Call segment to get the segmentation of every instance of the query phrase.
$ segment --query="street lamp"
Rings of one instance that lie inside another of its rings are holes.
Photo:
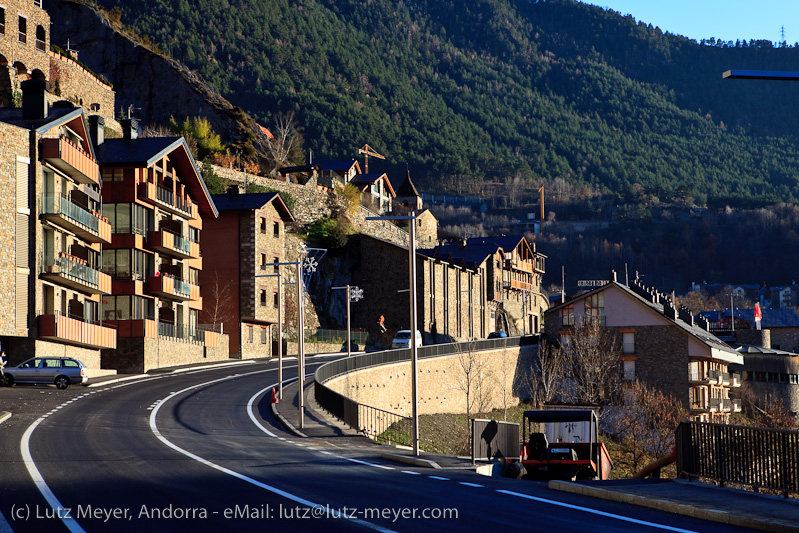
[[[297,278],[297,312],[299,387],[299,425],[300,429],[304,428],[304,387],[305,367],[304,324],[304,300],[305,296],[304,289],[305,285],[310,282],[310,278],[315,271],[319,260],[326,253],[327,249],[308,248],[303,245],[299,251],[306,254],[303,259],[293,262],[285,262],[267,263],[262,266],[274,266],[295,265]],[[279,357],[278,378],[282,395],[282,339],[279,338]],[[253,277],[271,277],[279,274],[257,275]]]
[[[357,302],[363,298],[363,290],[356,286],[347,285],[342,287],[332,287],[333,290],[346,289],[347,291],[346,305],[347,327],[347,356],[351,357],[351,337],[350,302]]]
[[[412,381],[411,385],[413,434],[412,438],[413,456],[419,456],[419,450],[418,392],[418,349],[416,333],[417,298],[416,289],[416,262],[415,231],[417,216],[414,211],[410,215],[402,216],[366,217],[366,220],[409,220],[409,274],[410,296],[410,311],[411,349],[412,356],[411,363]]]

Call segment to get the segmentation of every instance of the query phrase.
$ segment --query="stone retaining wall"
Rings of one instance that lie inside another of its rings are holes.
[[[470,385],[469,393],[472,412],[513,406],[527,396],[527,369],[537,346],[516,347],[473,352],[472,360],[467,353],[420,359],[418,365],[419,414],[452,413],[466,413],[466,385]],[[361,404],[391,412],[401,416],[412,416],[411,383],[411,361],[357,370],[335,378],[325,383],[327,387]],[[466,379],[466,372],[471,360],[471,383]]]

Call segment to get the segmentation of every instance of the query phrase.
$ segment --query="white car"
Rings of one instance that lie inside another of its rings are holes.
[[[392,341],[392,349],[401,348],[411,348],[411,330],[399,330]],[[417,347],[423,345],[422,337],[421,333],[417,329],[416,334],[416,341]]]

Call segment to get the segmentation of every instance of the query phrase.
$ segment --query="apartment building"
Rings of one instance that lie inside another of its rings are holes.
[[[229,357],[242,359],[270,357],[272,352],[273,327],[278,324],[281,312],[285,317],[284,300],[281,296],[281,285],[287,281],[280,276],[288,274],[288,266],[278,267],[275,263],[286,262],[286,248],[285,224],[295,220],[278,193],[237,194],[213,195],[213,201],[219,211],[219,218],[206,221],[203,238],[204,247],[215,252],[205,256],[200,281],[205,291],[205,303],[200,319],[202,324],[211,324],[230,335]]]
[[[102,212],[111,225],[112,241],[102,251],[102,271],[112,278],[112,294],[102,298],[102,315],[105,322],[117,328],[118,350],[105,350],[102,355],[102,366],[126,372],[140,372],[155,368],[227,358],[227,337],[201,329],[199,318],[203,303],[199,282],[203,261],[200,251],[200,238],[204,220],[216,218],[218,214],[184,138],[170,137],[139,138],[136,120],[122,120],[123,138],[104,139],[102,117],[92,116],[91,127],[98,161],[103,179]]]
[[[76,357],[93,369],[100,369],[100,350],[116,348],[116,331],[101,321],[101,303],[112,291],[111,278],[100,270],[102,249],[111,242],[111,227],[101,214],[101,180],[98,165],[83,110],[63,101],[49,107],[43,79],[30,79],[19,84],[23,95],[22,108],[0,108],[0,163],[4,179],[0,181],[0,239],[6,252],[0,258],[0,290],[4,296],[0,301],[0,341],[12,365],[28,357],[54,355]]]
[[[693,420],[728,423],[730,413],[740,411],[740,400],[730,399],[730,389],[741,385],[740,374],[730,372],[729,364],[743,364],[742,355],[709,332],[709,323],[703,319],[695,319],[687,308],[674,307],[671,298],[634,281],[628,287],[615,280],[615,273],[607,284],[552,307],[546,314],[544,324],[546,336],[550,341],[561,340],[583,324],[597,322],[616,335],[621,349],[622,371],[625,381],[639,380],[681,400]]]

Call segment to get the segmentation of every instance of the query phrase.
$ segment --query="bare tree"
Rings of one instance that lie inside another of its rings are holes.
[[[561,348],[542,339],[538,347],[531,371],[527,377],[531,398],[534,404],[539,406],[552,401],[558,395],[563,393],[566,368],[566,361],[565,356]]]
[[[294,111],[290,111],[285,113],[278,113],[275,117],[274,138],[270,139],[269,146],[270,153],[275,165],[275,169],[285,166],[289,163],[293,151],[298,148],[302,142],[302,138],[299,132]]]
[[[686,418],[686,412],[680,401],[636,380],[625,392],[623,404],[612,410],[612,414],[606,414],[609,429],[616,437],[625,453],[626,463],[633,472],[639,471],[650,458],[659,459],[669,455],[674,445],[674,433],[680,422]]]
[[[221,279],[216,268],[211,274],[211,280],[203,286],[203,309],[208,319],[212,325],[217,326],[226,322],[231,323],[236,320],[235,306],[239,303],[234,300],[234,285],[235,281],[231,279]]]
[[[564,393],[571,401],[596,405],[607,405],[620,393],[622,380],[620,355],[621,351],[617,337],[597,321],[592,321],[574,328],[573,335],[563,336],[564,344],[563,349],[566,360],[566,376],[569,380],[569,387],[564,387]]]
[[[467,417],[471,419],[472,413],[481,412],[487,410],[493,390],[491,383],[491,369],[479,352],[475,350],[474,342],[456,344],[458,353],[456,367],[454,374],[454,388],[462,392],[464,396]]]

